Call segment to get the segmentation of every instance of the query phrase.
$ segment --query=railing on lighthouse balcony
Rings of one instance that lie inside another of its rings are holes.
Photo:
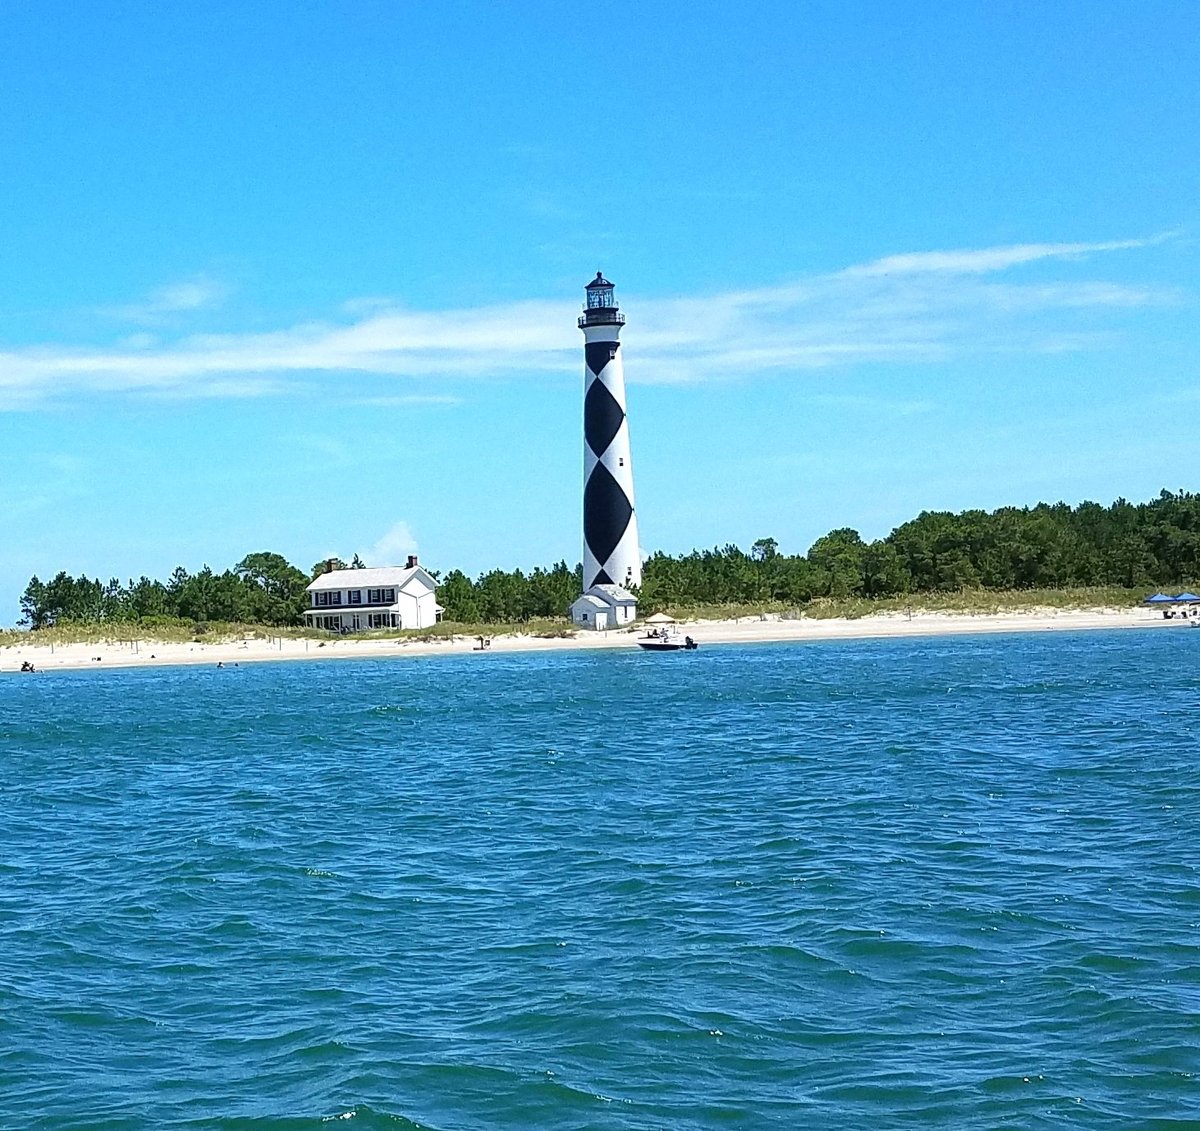
[[[626,317],[619,312],[614,295],[614,285],[603,277],[602,272],[597,272],[596,278],[586,286],[586,301],[585,310],[578,320],[578,326],[582,329],[589,326],[604,325],[623,325]]]

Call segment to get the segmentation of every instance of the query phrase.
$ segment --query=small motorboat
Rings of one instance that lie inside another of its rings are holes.
[[[695,650],[698,646],[697,642],[691,637],[674,630],[652,630],[645,636],[638,639],[637,643],[640,648],[651,651],[666,651]]]

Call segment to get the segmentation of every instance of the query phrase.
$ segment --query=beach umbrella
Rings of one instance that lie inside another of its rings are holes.
[[[645,624],[656,625],[672,624],[675,623],[674,618],[666,614],[660,613],[656,613],[646,618]]]
[[[1194,594],[1189,591],[1185,591],[1175,598],[1173,599],[1177,602],[1200,602],[1200,597]]]
[[[1158,592],[1144,599],[1143,604],[1164,604],[1177,602],[1179,598],[1172,597],[1160,592]]]

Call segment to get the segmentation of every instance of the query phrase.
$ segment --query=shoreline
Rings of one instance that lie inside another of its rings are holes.
[[[1019,612],[879,614],[855,619],[841,618],[785,620],[776,615],[709,621],[680,621],[680,628],[696,638],[701,647],[724,644],[874,639],[1031,632],[1184,627],[1194,622],[1164,619],[1154,610],[1109,608],[1086,610],[1038,609]],[[394,658],[479,652],[479,637],[459,636],[430,641],[397,639],[316,641],[302,638],[247,639],[206,642],[117,641],[104,643],[24,644],[0,647],[0,673],[19,672],[22,661],[32,662],[38,671],[179,666],[275,662],[280,661]],[[618,630],[548,638],[511,634],[492,637],[484,654],[598,649],[633,648],[646,629]]]

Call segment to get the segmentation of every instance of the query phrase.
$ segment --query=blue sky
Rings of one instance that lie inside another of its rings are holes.
[[[630,321],[623,337],[643,548],[674,551],[772,536],[793,552],[839,524],[877,538],[921,510],[1154,495],[1161,486],[1200,488],[1197,232],[1200,228],[1200,49],[1193,3],[987,3],[541,4],[243,3],[0,6],[0,470],[0,622],[10,622],[30,574],[165,575],[175,566],[227,568],[251,550],[274,549],[303,567],[332,552],[381,565],[414,547],[433,568],[527,567],[580,558],[582,344],[574,323],[587,279],[603,268]]]

